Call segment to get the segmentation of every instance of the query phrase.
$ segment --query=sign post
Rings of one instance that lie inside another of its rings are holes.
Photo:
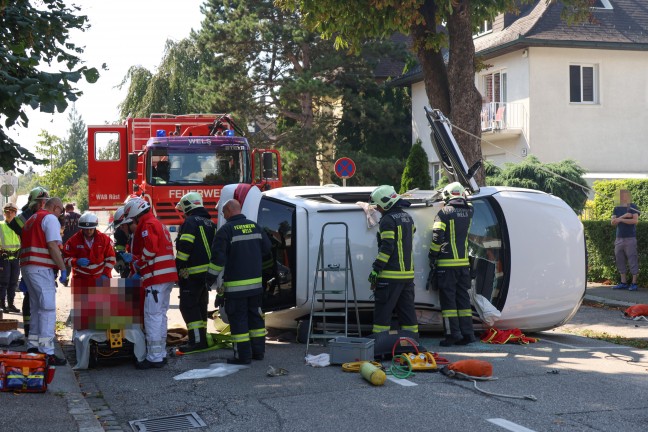
[[[344,188],[346,185],[346,179],[351,177],[355,174],[356,168],[355,164],[352,159],[346,157],[342,157],[335,162],[334,169],[337,176],[342,179]]]

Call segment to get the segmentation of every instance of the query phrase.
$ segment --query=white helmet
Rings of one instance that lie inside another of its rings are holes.
[[[118,227],[125,221],[124,214],[124,206],[120,206],[115,212],[113,216],[113,228],[117,228]]]
[[[202,195],[197,192],[192,192],[185,194],[177,204],[176,209],[186,214],[192,210],[203,207],[203,202]]]
[[[376,205],[380,207],[384,210],[389,210],[401,197],[396,192],[393,186],[387,185],[383,185],[378,187],[371,193],[369,203],[371,205]]]
[[[442,194],[443,199],[447,201],[451,199],[458,198],[465,198],[465,188],[458,182],[453,182],[444,187]]]
[[[141,198],[131,198],[128,202],[124,207],[124,217],[127,219],[132,219],[136,217],[149,211],[151,207],[150,203],[145,200]]]
[[[95,213],[85,212],[79,219],[78,226],[82,229],[93,229],[97,227],[98,225],[98,218]]]

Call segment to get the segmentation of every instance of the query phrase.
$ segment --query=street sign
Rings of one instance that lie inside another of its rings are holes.
[[[5,197],[9,197],[13,195],[15,190],[13,185],[9,184],[3,184],[0,188],[0,194]]]
[[[356,168],[355,164],[352,159],[346,157],[342,157],[336,161],[334,167],[336,175],[340,178],[344,179],[350,178],[355,174]]]

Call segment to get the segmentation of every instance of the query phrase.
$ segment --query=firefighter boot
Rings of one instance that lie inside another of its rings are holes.
[[[21,310],[15,307],[13,303],[11,302],[10,302],[5,310],[6,312],[11,313],[21,313]]]
[[[189,331],[189,343],[180,346],[178,349],[180,352],[185,353],[202,350],[208,348],[206,328],[198,328],[198,338],[195,337],[193,331]]]

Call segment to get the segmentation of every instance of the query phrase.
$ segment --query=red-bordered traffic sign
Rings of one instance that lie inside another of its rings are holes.
[[[344,179],[351,178],[355,174],[356,168],[355,164],[352,159],[347,157],[343,157],[338,159],[335,163],[334,167],[335,173],[339,178]]]

